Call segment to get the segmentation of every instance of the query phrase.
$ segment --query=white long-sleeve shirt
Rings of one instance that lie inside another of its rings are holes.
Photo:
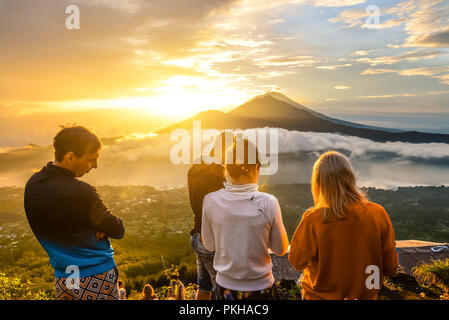
[[[235,185],[225,182],[225,188],[209,194],[204,198],[202,216],[202,226],[201,235],[204,246],[211,251],[215,251],[214,267],[217,272],[216,280],[219,285],[227,289],[243,291],[254,291],[261,290],[271,287],[274,282],[271,259],[267,249],[271,249],[276,255],[282,255],[286,253],[288,246],[288,238],[283,224],[281,212],[277,199],[272,195],[262,192],[258,192],[258,184]]]

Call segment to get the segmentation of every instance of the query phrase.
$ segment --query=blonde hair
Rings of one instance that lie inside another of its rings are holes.
[[[315,208],[321,208],[323,221],[324,223],[334,220],[344,220],[347,216],[347,209],[350,204],[359,203],[366,200],[365,194],[356,186],[356,179],[354,171],[349,161],[345,155],[335,151],[330,151],[321,155],[314,165],[312,174],[311,185]]]

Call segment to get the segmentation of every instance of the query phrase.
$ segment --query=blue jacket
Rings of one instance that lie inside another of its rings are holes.
[[[123,238],[125,230],[121,219],[108,210],[99,196],[95,188],[88,184],[77,179],[72,171],[49,163],[43,169],[32,176],[27,183],[25,188],[24,205],[28,221],[33,232],[40,243],[49,255],[50,262],[55,271],[55,277],[67,277],[71,275],[70,266],[76,266],[80,272],[79,277],[86,277],[102,273],[115,267],[115,262],[113,257],[114,251],[108,238],[96,241],[96,231],[105,233],[107,237],[118,239]]]

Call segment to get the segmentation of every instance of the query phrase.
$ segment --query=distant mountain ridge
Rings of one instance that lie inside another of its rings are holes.
[[[267,94],[272,97],[290,104],[300,109],[305,110],[322,119],[338,124],[347,125],[353,127],[360,128],[364,128],[368,129],[385,131],[392,132],[403,132],[407,130],[394,129],[382,127],[370,126],[342,120],[329,117],[321,113],[312,110],[296,102],[282,94],[277,92],[271,92]],[[259,96],[255,98],[263,97],[264,96]]]
[[[297,103],[280,93],[276,92],[271,92],[263,95],[257,96],[227,113],[215,110],[211,110],[199,113],[193,117],[157,131],[158,134],[169,133],[176,128],[191,129],[194,120],[200,120],[203,129],[244,129],[270,127],[279,128],[290,130],[333,133],[364,138],[379,142],[397,141],[415,143],[430,143],[434,142],[449,143],[449,134],[427,133],[415,131],[404,131],[393,129],[368,126],[347,121],[336,119],[314,111]]]

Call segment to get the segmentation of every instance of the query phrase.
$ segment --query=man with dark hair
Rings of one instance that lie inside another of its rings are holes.
[[[54,139],[55,161],[49,163],[38,172],[33,175],[26,184],[24,202],[27,218],[31,228],[36,237],[49,256],[50,262],[55,271],[55,288],[58,299],[67,300],[115,300],[119,298],[117,285],[118,273],[113,256],[114,251],[108,238],[122,239],[125,231],[122,220],[107,209],[94,187],[77,179],[87,173],[93,168],[97,168],[97,161],[101,147],[101,143],[98,137],[87,129],[80,126],[62,128]]]
[[[216,284],[215,280],[216,272],[213,267],[214,253],[206,249],[202,243],[201,232],[202,210],[203,199],[208,193],[216,191],[223,188],[223,183],[226,181],[224,173],[224,164],[226,144],[225,131],[217,137],[221,140],[221,159],[221,163],[217,163],[205,164],[202,160],[200,164],[193,164],[189,170],[188,175],[188,182],[189,196],[192,210],[194,214],[194,226],[190,233],[191,235],[191,244],[197,256],[197,280],[199,287],[197,294],[197,300],[211,300],[211,295],[215,289]],[[213,154],[213,149],[211,154],[216,158],[220,158],[220,155]],[[219,143],[217,140],[215,143]]]

